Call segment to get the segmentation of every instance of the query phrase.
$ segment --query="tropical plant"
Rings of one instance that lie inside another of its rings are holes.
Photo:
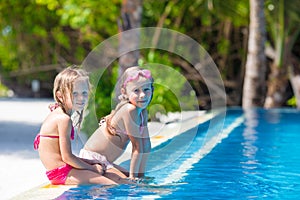
[[[287,88],[289,87],[289,79],[292,84],[294,93],[297,98],[297,104],[300,105],[300,97],[299,93],[300,89],[299,82],[294,80],[299,73],[299,61],[293,52],[294,45],[299,37],[300,29],[299,25],[300,19],[300,13],[298,7],[300,6],[300,2],[298,1],[270,0],[266,0],[266,15],[268,32],[267,55],[271,61],[270,68],[270,74],[268,80],[268,90],[265,105],[266,108],[277,107],[283,106],[290,96],[286,95]]]

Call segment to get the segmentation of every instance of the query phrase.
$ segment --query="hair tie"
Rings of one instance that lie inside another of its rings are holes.
[[[47,107],[49,108],[51,112],[60,106],[59,105],[58,103],[53,103],[55,104],[51,104]]]

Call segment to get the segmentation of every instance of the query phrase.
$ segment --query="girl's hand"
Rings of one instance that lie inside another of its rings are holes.
[[[95,166],[96,170],[96,172],[102,175],[104,175],[104,174],[106,170],[107,169],[103,166],[99,164],[95,164],[92,166]]]
[[[140,177],[142,183],[148,184],[154,181],[156,179],[154,177],[146,176],[142,176],[144,177]]]
[[[142,178],[140,177],[132,177],[126,178],[126,180],[132,183],[139,184],[148,184],[152,182],[155,178],[153,177],[146,177],[146,176]]]
[[[127,180],[133,183],[139,184],[140,182],[141,184],[141,180],[143,180],[137,177],[130,177],[128,178],[127,179]]]

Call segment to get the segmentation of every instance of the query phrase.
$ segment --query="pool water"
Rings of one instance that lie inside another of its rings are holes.
[[[300,117],[300,111],[292,109],[279,109],[269,110],[259,109],[244,111],[239,108],[227,110],[225,120],[220,120],[220,124],[213,124],[209,121],[200,125],[153,149],[154,153],[150,156],[148,165],[149,171],[147,175],[155,178],[151,183],[140,186],[125,185],[113,186],[80,186],[69,190],[56,199],[176,199],[181,198],[218,199],[299,199],[300,195],[300,127],[299,123]],[[210,134],[208,132],[221,124],[223,132]],[[196,130],[197,134],[191,139],[189,135]],[[129,164],[124,162],[124,166]]]

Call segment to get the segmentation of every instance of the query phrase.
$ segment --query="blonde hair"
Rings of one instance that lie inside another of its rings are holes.
[[[89,76],[88,74],[85,70],[81,69],[77,66],[73,65],[69,67],[60,72],[56,77],[54,81],[53,94],[55,100],[58,105],[66,112],[65,104],[65,100],[68,93],[70,93],[71,98],[73,98],[72,94],[73,90],[73,86],[75,81],[80,78],[80,79],[84,79],[88,82],[89,90],[90,88]],[[76,124],[79,128],[82,121],[83,115],[83,111],[77,113],[79,116],[78,122]],[[58,99],[57,93],[59,92],[62,96],[62,102],[59,97]]]
[[[115,109],[111,111],[111,113],[107,116],[105,117],[106,125],[107,123],[106,127],[109,133],[115,136],[119,136],[116,132],[116,128],[112,126],[111,121],[113,117],[119,109],[120,110],[125,104],[129,103],[129,99],[125,95],[121,93],[118,97],[119,103],[117,104]],[[119,91],[116,92],[120,92],[123,89],[126,93],[126,83],[129,78],[135,73],[137,73],[144,70],[144,69],[137,66],[132,66],[134,67],[127,68],[122,75],[119,80],[118,85]],[[152,94],[153,96],[153,89],[154,91],[153,84],[154,80],[153,80],[152,76],[149,78],[151,81]],[[139,73],[138,76],[141,76]],[[152,96],[151,97],[152,100]]]

